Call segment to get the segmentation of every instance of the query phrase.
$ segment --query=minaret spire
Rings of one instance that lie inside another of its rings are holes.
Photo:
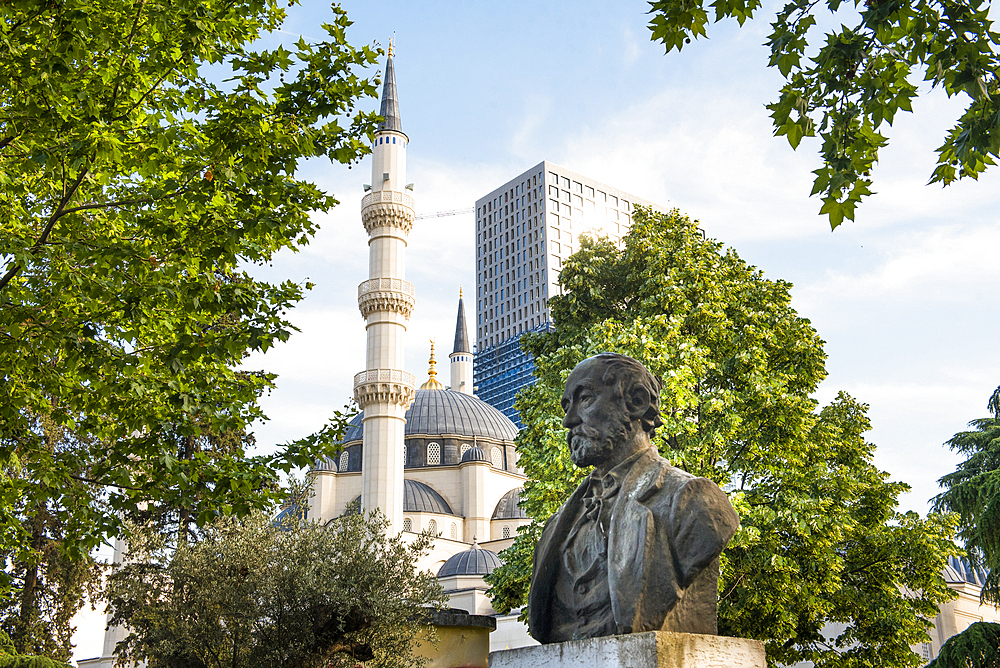
[[[451,389],[467,394],[473,394],[473,362],[473,358],[467,332],[464,304],[461,286],[460,291],[454,343],[454,349],[449,357],[451,362]]]
[[[380,114],[385,119],[378,125],[378,131],[392,131],[402,133],[394,71],[393,60],[394,49],[391,39],[385,69],[385,79],[383,85]]]

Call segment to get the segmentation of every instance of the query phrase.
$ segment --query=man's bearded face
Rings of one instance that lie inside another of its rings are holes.
[[[615,449],[625,441],[633,426],[625,408],[622,396],[612,387],[603,385],[600,377],[603,370],[597,365],[591,365],[598,368],[578,368],[570,375],[562,402],[566,415],[563,424],[568,430],[567,437],[572,461],[576,466],[583,467],[600,464],[611,457]]]

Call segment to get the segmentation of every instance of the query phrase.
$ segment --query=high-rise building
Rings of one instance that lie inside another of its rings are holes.
[[[656,206],[647,201],[549,162],[543,161],[476,201],[476,350],[474,380],[478,396],[500,410],[521,427],[513,402],[518,389],[532,382],[533,363],[518,345],[523,332],[543,329],[549,326],[548,298],[558,293],[558,275],[564,261],[578,249],[581,235],[605,236],[617,243],[630,227],[635,204]]]

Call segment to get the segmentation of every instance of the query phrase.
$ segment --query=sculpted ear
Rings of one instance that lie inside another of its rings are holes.
[[[652,404],[652,398],[648,389],[639,384],[634,384],[627,392],[625,398],[625,404],[630,416],[634,419],[644,418]]]

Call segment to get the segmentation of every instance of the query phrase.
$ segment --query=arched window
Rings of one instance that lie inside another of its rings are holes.
[[[504,526],[502,530],[502,535],[504,539],[508,539],[511,537],[511,533],[510,528],[509,526]]]
[[[471,447],[469,444],[465,443],[460,446],[460,459]]]
[[[404,518],[403,525],[403,529],[401,530],[408,532],[412,532],[412,520],[409,518]]]
[[[450,538],[453,540],[457,540],[457,524],[455,523],[451,523],[450,530]]]
[[[503,469],[503,457],[501,449],[495,446],[491,450],[491,454],[492,466],[499,469]]]
[[[441,449],[439,443],[433,442],[427,445],[427,465],[440,465]]]
[[[341,472],[346,472],[348,469],[349,457],[349,453],[345,449],[341,455],[339,464],[338,469]]]
[[[437,524],[435,520],[431,519],[428,523],[428,530],[430,534],[436,536],[437,534]]]

